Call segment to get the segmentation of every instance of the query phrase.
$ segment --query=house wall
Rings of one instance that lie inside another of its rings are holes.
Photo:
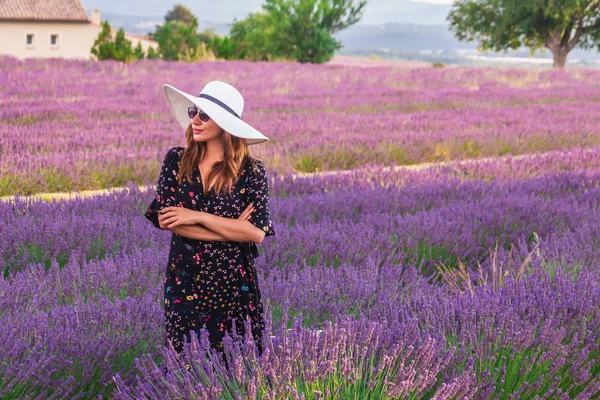
[[[100,25],[87,23],[73,23],[23,22],[0,21],[0,54],[11,55],[20,59],[32,57],[44,58],[55,57],[74,59],[91,59],[91,49],[102,28]],[[126,34],[127,39],[131,40],[133,49],[141,40],[143,49],[146,54],[149,46],[157,48],[156,42],[133,35]],[[34,34],[33,45],[27,45],[27,34]],[[51,34],[57,34],[57,46],[51,45]],[[113,36],[116,32],[114,29]]]
[[[140,37],[139,35],[133,35],[126,33],[125,35],[126,39],[130,40],[132,43],[132,47],[134,50],[138,43],[139,42],[141,42],[142,48],[145,54],[147,54],[148,50],[149,47],[153,47],[155,51],[156,50],[158,49],[158,43],[155,41]],[[116,33],[116,32],[117,31],[113,32],[113,38]]]
[[[42,58],[55,57],[81,59],[89,59],[91,55],[91,48],[102,27],[86,23],[58,23],[36,22],[14,22],[0,21],[0,54],[6,54],[21,58],[38,57]],[[51,45],[51,34],[58,34],[56,47]],[[32,46],[27,45],[27,34],[34,34]]]

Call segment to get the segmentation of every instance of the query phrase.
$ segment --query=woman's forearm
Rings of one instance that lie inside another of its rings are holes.
[[[265,233],[247,220],[223,217],[204,212],[198,212],[196,223],[206,227],[211,230],[227,238],[231,241],[261,243]]]
[[[197,225],[182,225],[174,227],[169,230],[181,236],[192,239],[206,241],[230,241],[230,240],[215,232],[201,225],[195,224]]]

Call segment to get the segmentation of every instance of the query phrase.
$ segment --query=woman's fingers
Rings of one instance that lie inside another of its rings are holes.
[[[173,217],[166,217],[163,221],[163,225],[167,227],[170,227],[171,224],[177,221],[177,217],[175,216],[171,216]]]
[[[160,223],[168,229],[170,229],[172,224],[178,222],[179,220],[178,212],[171,207],[169,210],[163,209],[159,211],[159,223]]]
[[[252,204],[249,204],[244,211],[240,215],[239,219],[249,219],[251,213],[254,209]]]

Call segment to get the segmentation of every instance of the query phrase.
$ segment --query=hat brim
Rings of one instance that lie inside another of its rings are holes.
[[[262,143],[270,139],[241,119],[233,115],[218,105],[206,99],[193,96],[177,89],[170,85],[164,83],[163,88],[172,113],[176,120],[184,130],[187,128],[191,121],[187,112],[188,107],[195,105],[209,115],[214,122],[231,135],[245,139],[248,145]]]

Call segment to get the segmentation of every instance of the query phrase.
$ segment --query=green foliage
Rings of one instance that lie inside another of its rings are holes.
[[[152,38],[158,42],[158,53],[151,49],[148,52],[148,58],[162,58],[166,60],[177,60],[191,62],[208,59],[214,59],[215,57],[211,46],[214,35],[214,30],[209,30],[202,33],[197,33],[198,25],[198,21],[191,11],[179,3],[165,16],[165,23],[157,28],[155,32],[151,34]]]
[[[323,170],[323,160],[319,157],[314,156],[310,155],[303,155],[295,164],[295,169],[302,172],[318,172],[319,170]]]
[[[291,58],[303,63],[323,63],[329,60],[337,49],[341,48],[341,44],[333,38],[333,34],[358,22],[367,0],[330,0],[266,0],[261,12],[251,14],[242,20],[234,22],[230,33],[233,46],[237,51],[238,56],[255,61]]]
[[[282,52],[277,48],[278,41],[275,34],[274,26],[271,25],[270,16],[263,12],[251,13],[244,19],[234,22],[230,31],[230,37],[233,44],[237,50],[238,57],[253,61],[268,61]]]
[[[189,9],[179,4],[166,14],[164,24],[158,27],[150,36],[159,43],[158,54],[152,49],[148,50],[147,58],[161,58],[168,60],[196,61],[217,58],[229,60],[240,59],[255,61],[295,60],[304,63],[323,63],[329,60],[342,45],[332,35],[358,22],[367,0],[266,0],[262,11],[250,14],[242,20],[234,20],[229,37],[223,37],[216,34],[213,29],[197,33],[198,21]]]
[[[229,37],[222,37],[209,30],[197,34],[198,21],[188,8],[178,5],[165,16],[165,23],[157,28],[151,37],[159,43],[159,57],[168,60],[194,61],[217,58],[230,60],[243,59],[254,61],[295,60],[304,63],[323,63],[329,60],[342,45],[332,35],[358,21],[367,0],[266,0],[262,12],[252,13],[242,20],[234,20]],[[149,50],[147,58],[156,58],[155,54]]]
[[[528,47],[532,55],[536,50],[549,49],[554,55],[554,66],[563,68],[569,51],[578,46],[586,50],[597,47],[600,52],[600,2],[593,0],[466,0],[455,2],[447,19],[450,23],[450,28],[460,40],[479,41],[481,50],[505,51],[510,49],[515,50],[522,46]]]
[[[208,51],[216,58],[230,60],[242,58],[239,55],[235,45],[231,39],[227,36],[223,37],[215,33],[214,28],[211,28],[196,34],[200,41],[205,44]]]
[[[198,37],[202,42],[206,43],[210,43],[214,38],[218,36],[215,32],[215,28],[211,28],[209,29],[205,29],[204,31],[197,33]]]
[[[122,28],[118,30],[113,40],[111,27],[107,20],[102,23],[102,29],[95,41],[91,50],[91,53],[96,56],[98,60],[118,60],[128,63],[138,59],[132,48],[131,41],[125,37],[125,33]]]
[[[95,41],[91,50],[91,53],[96,56],[98,60],[102,60],[107,59],[114,54],[114,44],[112,44],[112,36],[110,24],[106,21],[102,21],[102,29]]]
[[[155,51],[153,47],[149,47],[148,50],[146,57],[146,58],[151,59],[159,59],[160,57],[160,53],[156,51]]]
[[[211,50],[208,49],[205,43],[199,42],[194,48],[188,47],[182,52],[178,54],[178,59],[182,61],[192,62],[201,60],[214,59],[214,55]]]
[[[158,51],[161,57],[166,60],[198,61],[204,59],[214,57],[211,52],[207,49],[205,44],[201,42],[199,37],[196,33],[198,25],[197,19],[193,18],[191,23],[187,24],[180,21],[175,21],[167,22],[158,28],[153,36],[159,45]]]
[[[324,63],[330,60],[333,56],[336,50],[340,49],[341,45],[338,41],[334,39],[326,29],[317,27],[306,31],[306,35],[299,35],[295,47],[292,52],[293,58],[302,63]]]
[[[213,52],[217,58],[229,60],[236,59],[238,58],[238,54],[235,45],[232,40],[226,37],[215,36],[210,43],[210,48]]]
[[[185,29],[185,24],[177,22],[168,22],[158,27],[153,35],[154,39],[158,42],[158,51],[161,57],[166,60],[178,60],[178,53],[182,50],[184,46],[188,45],[184,36],[186,31],[180,32],[178,25]]]
[[[130,62],[136,59],[133,52],[132,45],[131,41],[126,38],[124,30],[121,27],[117,32],[115,38],[115,49],[117,57],[116,59],[127,62]]]
[[[193,13],[187,8],[180,4],[176,4],[173,9],[166,14],[165,19],[166,23],[177,21],[187,25],[192,24],[195,17]]]
[[[136,59],[143,59],[145,56],[144,52],[142,48],[141,41],[140,41],[135,48],[133,53]]]

